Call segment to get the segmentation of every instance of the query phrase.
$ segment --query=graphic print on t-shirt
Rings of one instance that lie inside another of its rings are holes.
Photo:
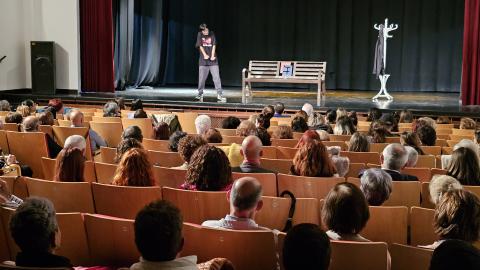
[[[205,37],[202,37],[202,47],[211,47],[212,45],[212,38],[209,36]]]

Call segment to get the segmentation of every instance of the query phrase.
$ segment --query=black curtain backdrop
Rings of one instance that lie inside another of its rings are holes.
[[[222,81],[224,86],[241,86],[241,68],[248,67],[248,60],[286,60],[327,61],[327,89],[377,90],[381,86],[372,74],[374,48],[378,32],[372,28],[375,23],[382,23],[387,16],[391,23],[399,23],[399,29],[390,33],[395,36],[388,40],[387,73],[391,75],[387,85],[391,91],[428,91],[459,92],[461,79],[464,0],[260,0],[227,1],[217,0],[163,0],[163,29],[161,66],[156,76],[142,83],[149,85],[181,84],[196,85],[198,73],[198,52],[194,47],[198,25],[204,21],[216,33]],[[130,82],[139,81],[130,77]]]

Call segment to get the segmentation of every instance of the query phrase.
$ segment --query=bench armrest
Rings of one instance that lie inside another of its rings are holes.
[[[251,72],[246,68],[245,67],[242,71],[242,76],[245,78],[249,77],[248,76],[246,76],[251,74]]]

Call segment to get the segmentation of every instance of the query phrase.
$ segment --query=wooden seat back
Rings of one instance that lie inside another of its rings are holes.
[[[340,156],[343,156],[348,157],[351,163],[366,163],[377,164],[381,164],[380,158],[380,154],[376,152],[357,152],[341,151]]]
[[[275,159],[277,158],[277,148],[274,146],[262,146],[262,158]]]
[[[162,197],[166,200],[171,202],[181,210],[184,222],[189,222],[199,224],[207,220],[219,220],[229,213],[229,204],[227,200],[227,192],[218,192],[196,191],[183,190],[166,187],[162,187]]]
[[[161,191],[160,187],[141,187],[119,186],[92,183],[92,191],[95,204],[96,213],[121,218],[134,219],[139,211],[146,205],[154,201],[161,199]]]
[[[420,155],[419,154],[418,159],[416,166],[418,168],[436,168],[436,161],[435,156],[431,155]]]
[[[244,139],[244,137],[238,136],[223,136],[222,134],[222,143],[229,144],[235,143],[241,145]]]
[[[229,129],[217,128],[217,129],[223,137],[224,136],[236,136],[236,129]]]
[[[17,132],[21,131],[20,129],[20,125],[15,123],[4,123],[3,126],[3,130],[8,131],[13,131]]]
[[[26,182],[29,196],[33,196],[44,197],[50,199],[54,205],[57,212],[60,213],[76,212],[85,213],[94,213],[95,211],[90,183],[82,182],[58,182],[42,180],[30,178],[26,178]]]
[[[352,177],[356,178],[362,170],[366,169],[366,164],[364,163],[350,163],[349,166],[349,170],[347,174],[346,173],[345,178]]]
[[[298,148],[283,147],[279,146],[277,148],[277,159],[293,159],[296,154],[298,150]]]
[[[442,148],[440,147],[442,146],[421,146],[421,148],[424,152],[425,154],[430,155],[441,155]]]
[[[322,141],[322,142],[326,147],[339,146],[341,149],[341,151],[347,151],[348,147],[347,143],[343,141]]]
[[[97,116],[93,116],[92,119],[93,122],[101,122],[118,123],[122,123],[122,121],[120,117],[109,117]],[[102,113],[101,113],[102,115],[104,114]]]
[[[177,152],[165,152],[148,150],[147,154],[151,164],[155,166],[168,167],[176,167],[181,166],[184,162],[179,153]]]
[[[128,267],[137,262],[140,255],[135,245],[134,234],[134,220],[117,218],[93,214],[86,214],[84,217],[85,226],[90,253],[90,256],[92,265],[108,265],[112,267]]]
[[[4,130],[0,130],[0,150],[4,153],[2,154],[6,154],[6,155],[10,153],[9,146],[8,147],[7,132]]]
[[[389,143],[371,143],[370,145],[370,149],[369,151],[371,152],[382,153],[385,147],[389,145]]]
[[[375,242],[385,242],[389,244],[396,243],[407,244],[408,220],[408,208],[404,206],[369,206],[370,214],[370,218],[365,227],[360,234],[366,238]]]
[[[271,159],[261,158],[261,167],[267,169],[280,173],[287,174],[290,172],[291,167],[293,163],[292,159]]]
[[[431,258],[434,250],[416,247],[412,246],[398,244],[394,244],[389,247],[392,261],[392,270],[422,270],[429,269]]]
[[[93,121],[91,122],[90,123],[90,128],[93,130],[100,136],[104,139],[107,144],[108,147],[116,148],[118,145],[121,141],[121,135],[123,131],[122,123],[118,122],[97,122]]]
[[[256,179],[261,183],[263,192],[262,194],[265,196],[276,196],[278,195],[277,188],[277,184],[276,175],[272,173],[248,173],[232,172],[232,176],[233,180],[235,180],[244,177],[252,177]]]
[[[410,210],[410,245],[414,246],[423,245],[429,245],[438,240],[438,236],[435,234],[433,226],[435,210],[417,207],[412,207]]]
[[[153,139],[153,128],[152,119],[150,118],[138,118],[132,119],[126,118],[122,118],[122,123],[123,129],[125,129],[130,126],[135,126],[139,127],[142,132],[143,137],[149,139]]]
[[[343,270],[347,269],[366,270],[383,270],[388,269],[388,255],[387,244],[383,242],[360,242],[338,241],[331,241],[331,247],[332,251],[331,256],[331,260],[329,270]],[[344,258],[348,253],[348,259]],[[371,255],[375,253],[375,257]]]
[[[315,198],[319,200],[324,198],[333,187],[337,184],[345,181],[344,177],[327,177],[323,178],[319,177],[309,177],[297,176],[281,174],[277,174],[278,188],[279,193],[287,190],[291,192],[298,198]]]
[[[54,137],[59,145],[63,147],[66,139],[70,136],[75,135],[79,135],[85,138],[87,138],[88,134],[88,128],[82,127],[71,127],[57,126],[53,126],[53,131]]]
[[[185,183],[186,175],[186,170],[179,169],[175,169],[166,167],[153,166],[153,172],[157,186],[164,187],[178,188],[183,184]]]
[[[96,182],[103,184],[111,184],[116,172],[117,166],[116,164],[112,164],[96,162],[94,167],[97,181]]]
[[[195,120],[198,116],[199,114],[195,112],[175,112],[176,115],[183,131],[189,134],[195,134],[197,133],[195,125]]]
[[[296,139],[278,139],[272,138],[272,146],[278,146],[287,147],[291,147],[291,148],[295,147],[298,142],[298,140]]]
[[[207,261],[219,257],[226,258],[234,264],[236,270],[263,269],[276,269],[277,258],[276,257],[274,237],[273,233],[269,231],[239,231],[216,229],[208,228],[200,226],[194,224],[184,223],[183,230],[185,241],[185,245],[182,252],[182,256],[195,255],[198,257],[198,261]]]
[[[41,157],[49,157],[48,147],[45,134],[40,132],[12,132],[7,132],[7,137],[10,153],[16,156],[17,160],[24,164],[28,164],[31,168],[33,172],[33,177],[43,178],[43,172],[41,162]],[[24,147],[26,146],[35,146],[33,147]]]
[[[100,147],[100,161],[103,163],[111,164],[115,164],[115,160],[117,152],[117,150],[116,148],[104,147]]]
[[[429,182],[424,182],[422,183],[421,184],[421,198],[422,198],[420,207],[421,206],[423,208],[434,209],[435,207],[435,206],[431,200],[431,198],[429,188]]]
[[[56,159],[53,159],[42,157],[42,166],[45,180],[54,180],[56,173]],[[94,163],[91,161],[85,161],[84,174],[84,178],[85,182],[96,182],[96,176],[95,172]]]
[[[429,182],[432,176],[431,174],[431,170],[430,168],[422,167],[418,167],[418,166],[413,168],[409,167],[403,168],[401,171],[402,174],[406,174],[416,176],[420,182]]]
[[[157,140],[144,138],[142,144],[144,148],[144,149],[149,150],[166,152],[170,152],[169,145],[169,141],[167,140]]]
[[[343,141],[345,142],[350,141],[352,135],[340,135],[330,134],[329,136],[329,140],[332,141]]]

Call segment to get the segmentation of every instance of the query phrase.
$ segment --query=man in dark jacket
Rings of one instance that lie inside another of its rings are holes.
[[[399,144],[389,144],[384,150],[381,157],[382,165],[382,169],[388,173],[392,178],[393,181],[418,181],[418,178],[415,176],[400,173],[400,170],[404,168],[406,164],[408,159],[408,155],[407,151],[403,145]]]

